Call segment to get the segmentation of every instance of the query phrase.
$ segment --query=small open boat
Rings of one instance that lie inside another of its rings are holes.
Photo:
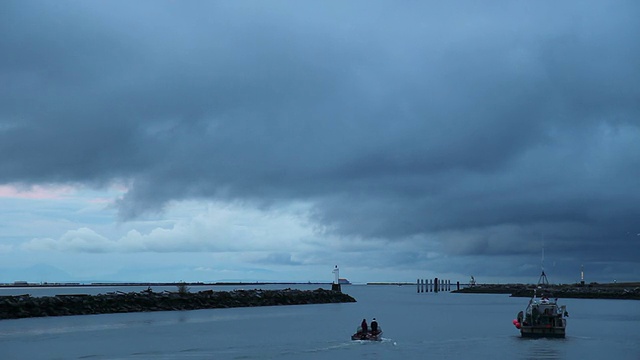
[[[353,340],[363,340],[374,341],[378,341],[382,340],[382,330],[380,327],[377,332],[373,333],[370,331],[366,332],[362,332],[362,329],[359,327],[357,332],[351,336],[352,341]]]

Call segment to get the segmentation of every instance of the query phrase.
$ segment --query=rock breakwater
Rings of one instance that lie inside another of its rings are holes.
[[[640,283],[599,284],[595,283],[586,285],[575,284],[565,285],[549,285],[537,291],[539,296],[544,292],[549,296],[561,298],[580,298],[603,299],[619,299],[640,300]],[[522,284],[485,284],[456,290],[451,292],[458,293],[494,293],[509,294],[513,297],[531,297],[537,287],[536,285]]]
[[[353,297],[339,292],[321,289],[313,290],[298,290],[294,289],[274,290],[257,290],[216,291],[210,290],[193,293],[187,292],[165,292],[157,293],[150,290],[126,293],[121,292],[93,295],[60,295],[48,297],[34,297],[26,295],[0,297],[0,319],[13,319],[35,317],[79,315],[155,311],[190,310],[220,308],[266,306],[356,302]]]

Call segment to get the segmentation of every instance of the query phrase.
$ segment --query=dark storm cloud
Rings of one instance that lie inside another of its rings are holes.
[[[134,2],[61,2],[2,2],[0,11],[0,183],[91,183],[98,187],[113,180],[127,180],[133,185],[118,205],[123,219],[160,209],[169,201],[192,198],[240,199],[267,206],[299,198],[315,203],[315,218],[340,234],[390,240],[411,237],[425,243],[441,244],[439,250],[458,255],[474,254],[537,253],[543,237],[568,257],[580,248],[587,248],[574,261],[594,261],[606,254],[611,260],[638,261],[638,225],[640,214],[640,87],[639,6],[634,2],[461,4],[368,2],[301,3],[297,2]]]

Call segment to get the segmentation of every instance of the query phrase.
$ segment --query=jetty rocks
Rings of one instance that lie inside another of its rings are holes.
[[[315,290],[298,290],[294,289],[272,290],[251,290],[217,291],[209,290],[192,293],[188,292],[164,292],[156,293],[149,289],[139,292],[121,292],[93,295],[78,294],[72,295],[59,295],[48,297],[33,297],[29,295],[9,296],[0,296],[0,319],[13,319],[35,317],[79,315],[136,312],[187,310],[240,307],[315,304],[355,302],[355,298],[343,293],[319,288]]]
[[[640,283],[616,283],[600,284],[596,283],[586,284],[545,285],[544,290],[540,289],[536,290],[539,297],[546,292],[548,296],[564,298],[615,299],[640,300]],[[537,288],[537,285],[525,284],[484,284],[453,291],[455,293],[480,293],[509,294],[513,297],[531,297]]]

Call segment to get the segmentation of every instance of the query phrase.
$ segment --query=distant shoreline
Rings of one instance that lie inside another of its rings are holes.
[[[332,282],[103,282],[81,283],[70,282],[58,283],[41,283],[15,282],[13,283],[0,283],[0,289],[33,288],[108,287],[168,287],[191,286],[213,287],[222,286],[253,286],[276,285],[311,285],[330,286]],[[640,300],[640,282],[624,282],[620,283],[612,283],[568,284],[558,284],[546,286],[544,291],[551,293],[553,297],[566,298],[616,299]],[[538,285],[530,284],[480,284],[473,286],[459,284],[463,286],[458,290],[452,290],[451,293],[481,294],[508,294],[513,297],[531,297]],[[406,282],[367,282],[366,285],[376,286],[380,285],[391,286],[416,286],[416,283]],[[538,295],[542,294],[542,290],[538,290]]]
[[[406,286],[416,286],[416,283],[414,282],[367,282],[366,285],[387,285]]]
[[[153,286],[158,287],[177,286],[181,285],[192,286],[241,286],[264,285],[330,285],[332,282],[94,282],[90,283],[68,282],[50,282],[40,283],[18,282],[12,283],[0,283],[0,288],[14,288],[37,287],[123,287],[148,287]]]

